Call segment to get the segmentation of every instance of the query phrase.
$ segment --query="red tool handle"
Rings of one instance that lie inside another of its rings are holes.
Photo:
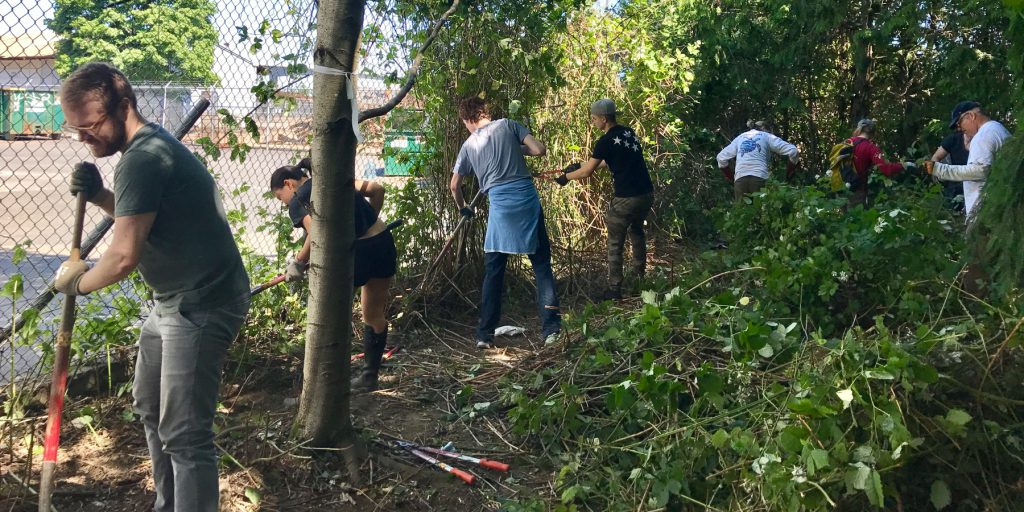
[[[439,466],[457,477],[462,480],[468,485],[473,485],[475,481],[475,476],[469,473],[444,463],[438,462]]]
[[[484,459],[480,459],[479,465],[485,468],[494,470],[502,472],[507,472],[510,470],[510,466],[504,463],[492,460]]]
[[[283,274],[277,276],[271,280],[265,283],[259,285],[251,289],[250,296],[254,296],[258,294],[267,289],[277,285],[286,280],[286,276]]]

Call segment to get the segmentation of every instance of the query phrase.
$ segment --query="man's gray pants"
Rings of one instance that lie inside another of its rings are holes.
[[[249,299],[247,294],[232,304],[201,311],[159,313],[155,308],[141,328],[133,394],[135,411],[142,418],[152,463],[157,498],[154,507],[155,512],[217,512],[219,496],[218,463],[212,427],[218,395],[222,365],[228,346],[238,334],[249,308]]]

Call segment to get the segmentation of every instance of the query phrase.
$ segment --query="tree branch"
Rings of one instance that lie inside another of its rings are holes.
[[[444,22],[455,12],[461,0],[452,0],[451,6],[435,22],[427,38],[420,48],[410,68],[406,81],[396,95],[382,106],[360,112],[359,121],[361,123],[367,120],[385,115],[401,103],[411,90],[415,83],[422,64],[423,55],[439,34]]]

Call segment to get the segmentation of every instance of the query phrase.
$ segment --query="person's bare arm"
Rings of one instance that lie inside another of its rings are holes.
[[[107,215],[107,216],[114,217],[114,193],[108,189],[104,188],[98,192],[94,198],[90,202],[100,207]]]
[[[311,245],[311,231],[312,221],[310,215],[306,215],[302,220],[302,224],[306,234],[304,242],[302,247],[296,255],[295,259],[303,263],[307,263],[310,261]]]
[[[464,177],[456,173],[453,173],[450,183],[450,190],[455,201],[457,208],[461,209],[467,206],[462,192],[461,185]]]
[[[377,213],[379,215],[383,206],[386,190],[381,184],[371,181],[356,179],[354,181],[355,188],[366,198]]]
[[[949,154],[946,149],[940,146],[936,150],[933,154],[930,160],[937,162],[944,160]]]
[[[581,165],[580,169],[566,174],[565,176],[570,180],[578,180],[590,177],[598,168],[607,166],[604,160],[597,159],[592,157]]]
[[[127,277],[138,265],[147,239],[156,216],[156,212],[137,215],[114,217],[113,236],[110,247],[105,251],[95,266],[84,274],[78,284],[78,288],[81,293],[88,293],[106,287]],[[112,211],[113,197],[111,193],[110,202]]]
[[[527,135],[524,139],[522,144],[523,154],[527,156],[542,156],[546,154],[546,148],[545,144],[531,135]]]

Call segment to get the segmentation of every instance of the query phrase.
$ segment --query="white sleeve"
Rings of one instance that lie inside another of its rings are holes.
[[[737,143],[740,138],[736,138],[731,143],[718,153],[717,158],[719,168],[725,168],[729,166],[730,160],[737,156]]]
[[[965,165],[952,165],[936,162],[933,168],[933,176],[938,179],[946,181],[981,181],[986,179],[989,170],[989,166],[980,164],[972,163]]]
[[[799,163],[799,151],[796,146],[774,135],[769,134],[768,141],[769,146],[772,152],[783,156],[788,157],[789,161],[795,164]]]

